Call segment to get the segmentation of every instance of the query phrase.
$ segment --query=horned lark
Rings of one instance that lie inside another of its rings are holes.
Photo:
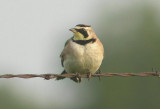
[[[73,37],[70,38],[65,44],[65,46],[60,56],[62,65],[64,67],[64,71],[60,74],[71,73],[75,73],[79,75],[83,73],[86,73],[90,75],[96,72],[99,68],[102,62],[104,55],[104,49],[102,44],[92,29],[91,26],[82,24],[78,24],[73,28],[69,30],[73,32]],[[81,82],[81,78],[78,76],[75,77],[70,79],[76,82]],[[65,78],[63,77],[57,77],[57,80]]]

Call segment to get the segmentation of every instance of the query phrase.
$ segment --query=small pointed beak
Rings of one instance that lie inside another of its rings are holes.
[[[74,33],[75,32],[76,32],[75,28],[70,28],[72,29],[68,29]]]

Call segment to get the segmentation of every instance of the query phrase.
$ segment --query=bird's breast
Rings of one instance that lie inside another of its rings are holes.
[[[95,73],[98,69],[100,66],[103,59],[103,55],[101,49],[100,49],[98,44],[96,43],[91,43],[84,45],[80,45],[76,43],[72,42],[70,43],[71,45],[71,49],[72,49],[70,53],[68,55],[65,62],[64,61],[64,66],[67,71],[68,69],[68,73],[76,73],[74,72],[82,73],[86,73],[90,72],[91,73]]]

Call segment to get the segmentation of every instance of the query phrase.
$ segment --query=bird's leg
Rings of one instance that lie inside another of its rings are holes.
[[[60,76],[56,78],[56,80],[60,80],[66,78],[64,77],[60,77]],[[64,70],[61,74],[61,75],[66,74],[68,73]]]
[[[101,70],[99,69],[98,68],[97,74],[101,74]],[[102,77],[98,76],[99,80],[101,80],[101,78]]]
[[[88,71],[87,76],[88,80],[90,80],[90,79],[92,76],[93,75],[89,72]]]
[[[74,75],[76,76],[69,78],[75,82],[80,83],[81,81],[81,79],[80,74],[76,72],[76,75]]]

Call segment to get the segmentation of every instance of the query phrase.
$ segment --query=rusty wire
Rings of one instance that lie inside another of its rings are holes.
[[[74,77],[77,75],[75,74],[62,74],[64,75],[58,74],[19,74],[15,75],[11,74],[3,74],[5,75],[0,75],[0,78],[16,78],[14,77],[21,78],[33,78],[38,77],[43,78],[47,80],[52,79],[59,77],[64,77],[69,78]],[[160,72],[143,72],[141,73],[106,73],[92,74],[91,77],[108,77],[119,76],[124,77],[139,76],[147,77],[150,76],[155,76],[160,77]],[[88,78],[88,74],[80,74],[79,77],[84,78]]]

